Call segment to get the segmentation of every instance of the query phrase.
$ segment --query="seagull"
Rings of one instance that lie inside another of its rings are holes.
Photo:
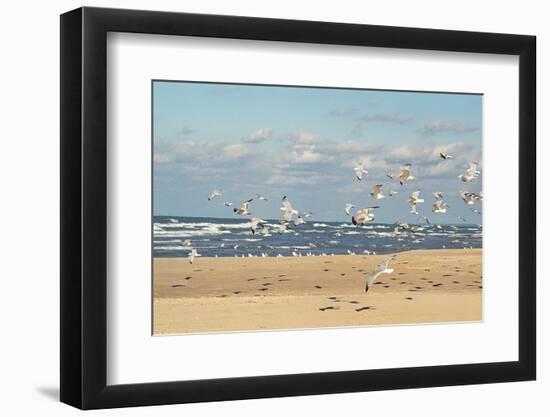
[[[435,191],[437,192],[433,192],[432,195],[438,200],[442,200],[443,198],[443,193],[441,192]]]
[[[173,219],[172,218],[168,220],[169,222],[174,224],[179,222],[177,221],[179,220]]]
[[[261,229],[260,232],[261,235],[265,237],[268,237],[273,236],[269,233],[269,229],[268,227],[264,225]]]
[[[259,227],[263,228],[266,222],[266,221],[261,219],[255,218],[253,218],[248,224],[253,235],[255,232],[257,227],[259,226]]]
[[[273,226],[276,227],[278,229],[277,232],[278,233],[288,233],[290,232],[290,228],[291,222],[287,222],[286,220],[281,220],[278,225]]]
[[[355,207],[354,205],[350,203],[346,203],[345,206],[345,211],[348,216],[350,215],[350,210]]]
[[[425,202],[423,201],[425,200],[420,198],[420,192],[419,190],[412,193],[411,194],[408,200],[409,204],[411,204],[411,209],[410,213],[418,215],[418,213],[416,209],[416,205]]]
[[[218,190],[212,190],[208,195],[208,201],[212,200],[213,199],[218,196],[220,196],[223,194]]]
[[[426,216],[420,216],[420,218],[422,218],[426,223],[427,224],[431,224],[429,218]]]
[[[235,250],[240,246],[237,244],[233,246],[234,251]]]
[[[294,224],[297,226],[301,224],[304,224],[305,222],[306,221],[302,217],[298,215],[296,220],[295,220]]]
[[[432,206],[432,212],[435,213],[446,213],[446,203],[442,200],[437,200]]]
[[[358,225],[367,223],[371,222],[375,219],[374,212],[375,209],[379,208],[379,206],[374,206],[370,207],[364,208],[357,210],[357,211],[355,216],[352,216],[352,222],[354,225]]]
[[[390,179],[394,179],[394,174],[390,173],[386,173],[386,177],[388,177]]]
[[[191,245],[191,241],[188,239],[184,240],[182,240],[180,241],[182,246],[189,246]]]
[[[368,278],[365,289],[367,293],[370,287],[380,275],[385,273],[390,274],[394,272],[394,270],[388,267],[390,261],[394,258],[394,254],[384,260],[378,264],[374,271],[368,274]]]
[[[407,181],[413,180],[417,179],[415,177],[411,175],[411,164],[406,164],[400,168],[400,173],[398,177],[401,185],[402,185]]]
[[[265,197],[259,194],[256,194],[256,199],[258,200],[262,200],[267,201],[269,200]]]
[[[225,207],[229,207],[233,205],[232,204],[231,202],[226,202],[228,201],[224,202],[223,204]]]
[[[359,181],[361,181],[363,177],[363,174],[368,174],[368,171],[365,169],[363,164],[362,163],[358,163],[358,164],[354,169],[356,177]]]
[[[452,159],[453,157],[453,156],[444,152],[440,152],[439,154],[441,158],[446,160],[447,159]]]
[[[399,194],[399,192],[398,191],[390,190],[388,194],[391,198],[392,197],[395,195]]]
[[[293,209],[291,204],[287,197],[288,196],[284,196],[282,200],[282,206],[280,209],[283,213],[283,217],[285,221],[290,222],[292,221],[292,216],[294,215],[298,216],[298,211]]]
[[[188,256],[188,260],[190,264],[192,264],[195,257],[199,257],[202,256],[202,255],[198,253],[196,249],[192,249]]]
[[[469,165],[468,169],[466,170],[466,174],[462,174],[457,177],[460,179],[464,182],[472,182],[477,178],[480,173],[478,169],[478,163],[476,162],[471,162]]]
[[[463,201],[469,205],[473,205],[478,202],[482,201],[482,194],[477,194],[469,192],[464,191],[460,191],[459,194]]]
[[[252,197],[251,199],[246,200],[242,203],[240,208],[235,208],[233,209],[234,213],[241,215],[251,215],[251,213],[249,211],[249,203],[253,201]]]
[[[370,194],[370,196],[374,199],[381,199],[386,198],[386,196],[382,194],[382,189],[383,185],[381,184],[377,184],[372,187],[372,191]]]

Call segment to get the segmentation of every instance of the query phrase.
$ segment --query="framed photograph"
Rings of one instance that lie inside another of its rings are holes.
[[[105,408],[534,380],[536,375],[536,294],[535,37],[530,36],[229,16],[92,8],[85,7],[61,15],[61,401],[83,409]]]

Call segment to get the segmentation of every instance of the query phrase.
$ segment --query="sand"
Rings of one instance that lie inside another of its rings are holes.
[[[376,283],[365,293],[366,276],[386,255],[370,255],[311,257],[255,258],[197,258],[192,265],[184,258],[154,258],[154,305],[153,326],[154,334],[218,332],[331,327],[418,323],[477,321],[482,320],[482,249],[442,249],[399,252],[390,265],[395,270],[393,274],[381,275]]]

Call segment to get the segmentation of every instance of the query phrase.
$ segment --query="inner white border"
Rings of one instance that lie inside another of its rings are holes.
[[[518,62],[517,56],[507,56],[287,43],[111,33],[107,39],[108,62],[108,384],[135,383],[247,376],[517,360],[518,268]],[[484,203],[484,321],[480,323],[400,326],[215,334],[162,337],[151,337],[151,79],[160,79],[365,88],[484,93],[483,133]],[[503,168],[509,173],[504,181],[500,176]]]

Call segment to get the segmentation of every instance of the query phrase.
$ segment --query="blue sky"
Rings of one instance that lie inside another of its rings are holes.
[[[257,193],[265,195],[270,201],[253,202],[250,209],[255,217],[280,218],[280,199],[286,194],[298,210],[314,212],[314,220],[349,220],[343,209],[345,203],[352,203],[359,208],[377,204],[376,221],[392,223],[398,220],[414,223],[417,217],[409,213],[408,195],[420,189],[426,202],[417,207],[420,214],[427,215],[436,223],[456,223],[458,214],[476,225],[482,218],[459,199],[459,190],[481,192],[481,176],[473,183],[463,183],[456,177],[465,171],[469,162],[478,161],[482,167],[482,96],[477,95],[244,85],[154,81],[153,89],[154,193],[154,215],[233,217],[232,209],[222,206],[225,200],[236,205]],[[398,173],[400,166],[409,162],[417,179],[402,186],[386,177],[386,173]],[[432,191],[443,191],[450,206],[447,214],[431,214]],[[375,201],[368,196],[374,184],[384,184],[385,193],[394,190],[400,192],[393,197]],[[369,172],[360,183],[355,179],[353,168],[361,161]],[[219,189],[224,195],[207,202],[208,191]],[[453,154],[453,159],[443,160],[438,156],[441,151]]]

